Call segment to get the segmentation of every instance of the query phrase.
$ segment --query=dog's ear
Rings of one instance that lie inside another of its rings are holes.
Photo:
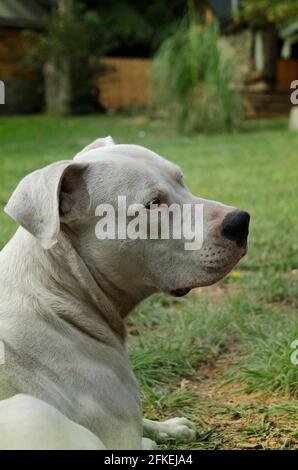
[[[88,209],[90,200],[86,185],[84,178],[84,174],[88,165],[71,161],[61,161],[34,172],[26,176],[19,184],[6,205],[4,211],[35,237],[39,240],[44,249],[49,249],[54,246],[57,242],[60,229],[60,218],[63,220],[69,220],[78,218],[84,209]]]
[[[88,145],[74,157],[75,161],[77,159],[81,159],[85,153],[93,149],[104,147],[111,146],[115,145],[115,143],[111,136],[108,136],[104,138],[99,138],[94,141]]]

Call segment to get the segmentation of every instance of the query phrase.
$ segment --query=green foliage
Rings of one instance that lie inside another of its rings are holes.
[[[51,63],[57,71],[57,77],[67,66],[71,79],[71,99],[70,108],[72,112],[80,112],[91,111],[94,92],[94,78],[100,70],[100,58],[107,48],[110,40],[110,34],[104,26],[104,22],[101,18],[95,11],[89,10],[79,3],[75,2],[74,6],[69,10],[62,13],[56,9],[48,19],[46,25],[46,34],[39,33],[38,35],[27,33],[28,49],[27,62],[33,69],[42,68],[45,63]]]
[[[233,72],[233,65],[230,60],[224,60],[221,56],[218,45],[219,32],[217,24],[203,25],[198,24],[190,14],[181,23],[175,32],[163,42],[155,57],[152,69],[151,80],[151,94],[154,107],[160,110],[165,110],[169,115],[173,116],[178,129],[185,133],[200,131],[205,132],[214,132],[229,131],[236,128],[239,123],[240,109],[240,100],[237,92],[231,89],[231,84]]]
[[[83,0],[88,7],[96,10],[100,17],[104,18],[105,28],[110,31],[113,37],[112,49],[121,55],[138,56],[138,54],[143,54],[148,55],[159,46],[161,41],[166,37],[169,31],[183,15],[187,6],[185,0],[171,0],[171,6],[163,0],[150,0],[150,2],[141,2],[138,0],[108,0]]]
[[[269,22],[277,24],[278,26],[282,26],[297,17],[298,17],[298,4],[297,0],[245,0],[242,4],[242,8],[238,19],[243,18],[253,25],[259,26]]]

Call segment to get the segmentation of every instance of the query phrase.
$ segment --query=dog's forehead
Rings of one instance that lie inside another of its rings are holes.
[[[159,172],[167,172],[175,178],[181,178],[181,171],[179,167],[152,151],[144,147],[136,145],[120,144],[111,146],[91,149],[76,156],[73,160],[84,162],[90,162],[110,161],[122,167],[124,165],[137,168],[144,168],[144,170],[151,168],[155,168]]]
[[[111,146],[95,148],[81,152],[73,160],[88,162],[101,160],[105,158],[111,157],[118,156],[118,157],[125,156],[131,157],[139,159],[149,159],[153,160],[157,158],[164,160],[159,156],[155,153],[148,149],[144,147],[136,145],[120,144]]]

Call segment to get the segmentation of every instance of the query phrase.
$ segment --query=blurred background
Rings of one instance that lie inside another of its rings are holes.
[[[298,78],[298,0],[173,0],[169,1],[105,0],[0,0],[0,79],[5,83],[6,101],[0,108],[0,250],[18,227],[2,210],[19,181],[25,174],[58,160],[70,159],[94,139],[111,135],[117,143],[133,143],[147,147],[181,166],[187,185],[194,194],[247,210],[251,216],[248,254],[229,275],[214,286],[196,289],[185,298],[175,299],[159,294],[142,303],[128,320],[129,352],[133,368],[141,384],[143,406],[146,417],[156,419],[184,415],[197,423],[198,435],[196,442],[177,446],[181,448],[209,449],[297,449],[298,381],[298,247],[297,243],[298,109],[294,83]]]
[[[159,104],[159,112],[169,111],[169,102],[177,109],[181,121],[185,121],[185,108],[191,101],[194,108],[187,117],[186,130],[219,127],[228,128],[237,125],[232,115],[239,112],[239,101],[243,117],[287,115],[290,105],[288,97],[291,82],[298,77],[298,2],[294,0],[192,0],[153,1],[143,3],[135,0],[25,0],[0,0],[0,77],[6,85],[6,104],[0,108],[1,114],[38,112],[61,113],[114,112],[143,109]],[[207,105],[222,110],[220,122],[195,123],[203,105],[195,106],[203,98]],[[211,83],[221,84],[218,93],[211,89]],[[155,92],[152,97],[152,81]],[[171,48],[176,50],[171,56]]]

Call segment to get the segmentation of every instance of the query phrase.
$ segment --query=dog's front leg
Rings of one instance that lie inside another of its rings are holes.
[[[196,436],[196,431],[195,424],[185,418],[174,418],[161,422],[157,422],[146,419],[143,419],[143,437],[152,439],[157,442],[163,442],[169,440],[174,440],[178,442],[189,442],[195,440]]]

